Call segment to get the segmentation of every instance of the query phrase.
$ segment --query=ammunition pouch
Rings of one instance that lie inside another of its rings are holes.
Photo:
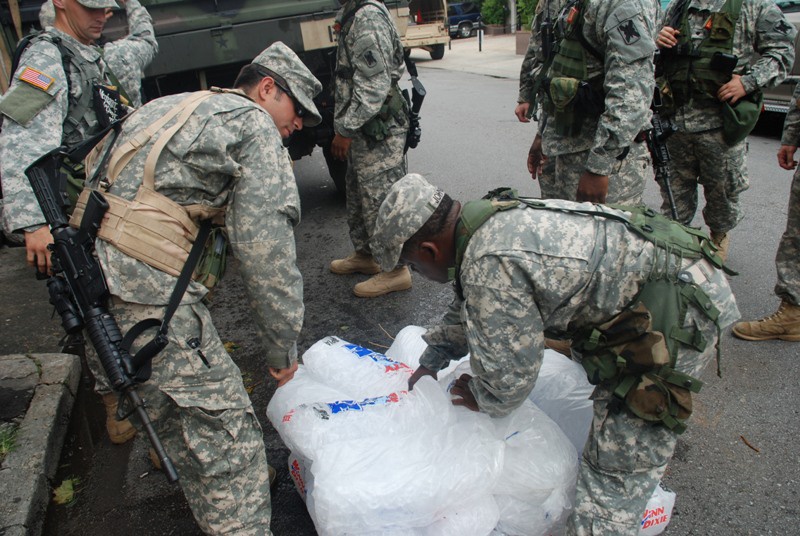
[[[397,123],[403,125],[408,124],[409,111],[408,104],[406,100],[402,95],[397,85],[393,85],[380,110],[376,115],[362,125],[360,131],[367,139],[373,142],[380,142],[390,136],[390,124],[393,120]]]
[[[552,114],[552,123],[556,129],[556,133],[562,136],[574,136],[579,134],[583,123],[586,118],[597,118],[604,112],[604,94],[602,90],[597,90],[589,82],[569,77],[557,77],[550,80],[546,85],[549,104],[548,114]]]
[[[731,146],[735,145],[745,139],[755,127],[759,119],[763,103],[763,93],[757,89],[754,93],[747,95],[736,103],[732,105],[727,102],[723,103],[721,112],[722,118],[722,132],[724,141]]]

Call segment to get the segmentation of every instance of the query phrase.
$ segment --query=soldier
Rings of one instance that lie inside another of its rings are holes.
[[[546,71],[548,97],[544,107],[548,120],[541,128],[543,154],[554,160],[555,170],[552,180],[546,175],[540,179],[541,197],[605,203],[641,204],[646,180],[652,175],[649,155],[641,133],[650,127],[650,104],[653,93],[654,22],[658,8],[652,0],[570,0],[565,2],[555,23],[556,49]]]
[[[102,55],[111,72],[118,80],[126,95],[130,100],[130,105],[136,108],[140,107],[142,103],[141,92],[141,81],[144,76],[144,71],[153,60],[158,52],[158,43],[155,37],[151,18],[147,10],[140,4],[139,0],[119,0],[125,5],[128,28],[128,34],[121,39],[105,43],[102,48]],[[55,11],[51,0],[47,0],[40,9],[39,19],[41,27],[44,29],[52,26],[55,19]]]
[[[776,313],[754,322],[741,322],[734,325],[732,333],[742,339],[756,341],[777,339],[789,341],[800,341],[800,170],[794,157],[800,141],[800,110],[797,105],[800,100],[800,83],[795,88],[785,121],[781,144],[778,154],[778,163],[784,170],[796,169],[791,183],[786,229],[780,241],[776,257],[776,264],[778,279],[774,292],[782,301]]]
[[[394,185],[380,208],[372,245],[375,256],[384,267],[403,262],[427,278],[444,284],[453,278],[458,292],[441,325],[429,329],[424,338],[428,345],[409,384],[445,368],[449,361],[470,353],[473,376],[462,375],[452,389],[455,404],[500,418],[519,406],[532,392],[542,360],[545,334],[572,339],[573,356],[581,362],[596,387],[594,395],[594,419],[579,472],[576,508],[568,523],[568,534],[637,534],[645,507],[664,471],[691,410],[690,392],[699,390],[697,378],[716,354],[720,330],[738,318],[738,310],[717,256],[704,254],[711,249],[706,240],[644,207],[625,212],[600,205],[556,200],[542,201],[501,194],[462,206],[418,175],[410,174]]]
[[[150,101],[126,121],[105,169],[102,183],[113,214],[122,214],[122,225],[107,217],[99,231],[96,249],[112,296],[109,308],[124,334],[142,319],[163,318],[178,272],[183,268],[195,226],[190,218],[219,218],[224,210],[224,228],[249,296],[249,302],[261,339],[265,364],[280,386],[289,381],[298,367],[296,342],[304,316],[301,274],[297,268],[293,228],[300,219],[300,202],[289,156],[281,141],[298,129],[319,124],[321,117],[312,100],[321,90],[321,84],[285,44],[277,42],[262,52],[239,73],[234,89],[173,95]],[[226,351],[202,301],[207,289],[193,280],[169,323],[169,345],[152,361],[152,377],[139,388],[164,447],[174,461],[185,496],[201,529],[208,534],[268,534],[271,514],[268,469],[262,431],[238,369]],[[132,355],[147,342],[147,331],[133,343]],[[81,200],[72,220],[80,221]]]
[[[548,59],[552,53],[553,23],[562,7],[563,0],[536,0],[528,48],[521,67],[518,99],[514,114],[520,122],[528,123],[532,117],[537,121],[540,131],[547,122],[547,117],[541,107],[545,94],[543,84]],[[527,157],[527,168],[534,181],[541,176],[546,176],[542,180],[543,184],[553,184],[555,169],[554,161],[545,157],[542,153],[542,141],[541,134],[537,132]]]
[[[397,85],[404,71],[404,50],[396,28],[386,7],[381,3],[365,0],[347,0],[337,18],[340,26],[338,43],[335,94],[334,139],[330,149],[335,158],[347,161],[346,187],[349,234],[355,250],[348,257],[331,261],[330,270],[336,274],[362,273],[375,276],[354,286],[354,295],[361,297],[377,297],[391,292],[408,289],[412,286],[411,274],[405,266],[394,266],[383,272],[373,259],[369,243],[378,209],[390,186],[406,174],[405,147],[408,129],[408,106]]]
[[[706,202],[702,215],[723,260],[728,257],[729,233],[743,217],[739,197],[749,186],[746,164],[747,143],[746,136],[755,125],[761,108],[761,89],[779,84],[789,73],[795,58],[794,42],[796,31],[772,0],[684,0],[671,2],[665,13],[665,25],[658,34],[657,45],[660,49],[661,75],[658,83],[664,96],[665,116],[673,115],[673,121],[680,130],[667,141],[670,154],[681,156],[673,160],[671,185],[679,222],[689,225],[692,221],[698,205],[698,187],[702,185]],[[666,190],[662,183],[662,213],[670,210]]]
[[[53,240],[24,171],[29,165],[48,152],[62,145],[71,149],[102,130],[104,121],[109,120],[98,97],[102,93],[114,97],[106,88],[116,85],[108,74],[107,65],[97,48],[91,45],[100,37],[106,21],[106,9],[117,6],[115,0],[53,0],[56,13],[53,25],[33,38],[22,54],[10,87],[0,102],[0,112],[5,116],[0,137],[0,173],[3,189],[3,223],[7,232],[21,233],[24,237],[28,264],[43,272],[50,272],[50,255],[46,248]],[[107,430],[113,443],[124,443],[133,437],[136,430],[125,421],[116,421],[116,398],[107,393],[103,398],[107,414]],[[74,199],[82,187],[85,174],[82,162],[67,162],[69,190]],[[137,64],[139,48],[126,41],[119,45],[119,54],[127,58],[130,64]],[[98,391],[109,393],[100,375]]]

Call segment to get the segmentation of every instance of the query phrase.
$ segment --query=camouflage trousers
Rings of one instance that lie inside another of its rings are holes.
[[[794,305],[800,305],[800,168],[794,174],[792,181],[789,200],[787,223],[785,231],[781,238],[776,256],[776,265],[778,277],[775,292],[778,296]]]
[[[747,140],[730,147],[723,139],[721,128],[697,133],[677,132],[668,139],[668,148],[672,159],[671,166],[671,185],[679,222],[690,226],[698,206],[698,187],[702,186],[706,204],[702,211],[705,223],[711,231],[718,233],[727,233],[736,226],[743,217],[739,195],[750,187],[746,168]],[[661,184],[662,201],[661,212],[666,215],[671,215],[666,188]]]
[[[169,345],[152,361],[152,377],[137,389],[147,404],[147,411],[167,453],[175,464],[186,499],[201,530],[208,534],[270,535],[271,505],[267,462],[262,430],[242,381],[241,373],[226,351],[204,305],[198,303],[179,307],[169,325]],[[140,320],[163,317],[164,308],[115,301],[110,309],[124,333]],[[131,354],[152,338],[154,330],[148,330],[136,341]],[[87,352],[94,369],[100,366],[95,353]],[[134,413],[130,420],[142,432],[141,423]]]
[[[646,182],[654,177],[649,154],[644,143],[634,143],[625,159],[617,163],[613,172],[609,177],[609,185],[606,203],[611,204],[637,205],[641,204]],[[550,158],[554,163],[555,168],[553,175],[544,173],[540,180],[541,198],[546,199],[554,199],[575,200],[581,175],[585,170],[589,151],[582,151],[577,153],[562,154]]]
[[[594,413],[589,435],[583,451],[577,484],[575,507],[568,521],[567,532],[570,536],[636,536],[639,532],[646,505],[662,477],[675,448],[678,435],[660,424],[648,422],[636,416],[628,410],[611,405],[614,395],[608,390],[598,386],[593,394]],[[675,369],[698,378],[716,356],[719,332],[716,324],[694,307],[689,306],[683,328],[690,330],[699,329],[706,343],[703,350],[680,344]],[[712,269],[702,260],[705,281],[696,281],[720,311],[720,327],[723,328],[739,318],[739,312],[725,276],[721,271]],[[692,261],[684,261],[684,266],[688,266]]]
[[[348,157],[348,167],[346,177],[346,205],[350,239],[356,252],[370,254],[371,250],[369,242],[373,234],[379,208],[392,185],[407,173],[406,159],[403,150],[405,145],[407,126],[394,124],[390,129],[390,134],[384,141],[376,142],[367,139],[363,134],[359,133],[353,138]]]

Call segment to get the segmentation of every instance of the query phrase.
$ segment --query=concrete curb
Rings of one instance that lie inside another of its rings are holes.
[[[14,398],[28,386],[32,386],[33,394],[17,433],[14,450],[10,452],[0,467],[0,496],[3,500],[0,504],[0,535],[9,536],[41,534],[50,494],[50,481],[55,475],[74,403],[77,395],[81,371],[80,358],[69,354],[14,354],[0,357],[0,394]]]

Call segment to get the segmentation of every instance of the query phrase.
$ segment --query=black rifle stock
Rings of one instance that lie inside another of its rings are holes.
[[[61,187],[61,162],[67,154],[62,147],[40,158],[25,171],[51,231],[54,242],[49,248],[52,256],[53,274],[47,282],[51,302],[59,313],[62,325],[68,334],[74,334],[85,328],[91,343],[96,351],[113,389],[126,398],[139,418],[170,482],[178,481],[178,475],[159,438],[145,409],[144,402],[136,390],[137,383],[144,381],[132,357],[122,345],[123,337],[116,321],[107,308],[109,292],[101,267],[94,254],[94,241],[104,215],[108,208],[108,203],[99,192],[93,191],[87,203],[84,216],[78,229],[70,228],[64,207],[69,205],[64,191]]]
[[[661,103],[660,94],[657,89],[653,103],[652,110],[651,129],[647,130],[645,138],[653,163],[656,180],[662,184],[667,194],[672,220],[678,221],[678,216],[671,185],[670,156],[666,141],[678,129],[669,119],[662,118],[660,114]]]
[[[419,113],[426,95],[426,90],[423,85],[418,79],[418,74],[415,63],[406,57],[406,66],[409,73],[412,86],[411,99],[406,88],[402,92],[404,97],[410,106],[409,121],[409,129],[404,150],[405,153],[410,148],[412,149],[417,147],[421,138],[421,130]]]

